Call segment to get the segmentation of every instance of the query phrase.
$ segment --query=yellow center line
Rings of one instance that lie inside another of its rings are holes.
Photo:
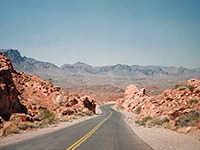
[[[89,132],[84,136],[72,145],[68,148],[65,150],[74,150],[75,149],[87,139],[101,126],[104,122],[112,116],[112,112],[104,106],[110,113],[110,115],[103,120],[97,125]]]

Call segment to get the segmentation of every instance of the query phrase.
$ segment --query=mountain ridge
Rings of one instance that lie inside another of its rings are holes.
[[[50,62],[47,62],[39,61],[33,58],[28,58],[24,55],[23,58],[18,50],[8,49],[0,49],[0,51],[8,56],[13,64],[13,66],[16,70],[31,74],[37,74],[42,77],[45,78],[58,77],[62,78],[66,76],[73,75],[80,75],[84,76],[85,75],[99,76],[103,76],[126,77],[159,77],[163,78],[170,77],[191,78],[192,77],[199,76],[200,74],[200,68],[189,69],[187,68],[182,67],[166,66],[156,66],[152,65],[146,66],[134,65],[120,64],[104,66],[92,66],[88,64],[82,62],[78,62],[74,64],[64,64],[60,67]]]

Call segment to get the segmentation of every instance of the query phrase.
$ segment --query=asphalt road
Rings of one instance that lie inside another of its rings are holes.
[[[81,150],[152,150],[152,148],[140,139],[130,128],[123,120],[122,114],[110,108],[111,105],[101,106],[103,114],[99,116],[94,118],[80,123],[70,127],[46,134],[27,140],[14,144],[4,147],[0,147],[0,150],[67,150],[74,150],[72,149]]]

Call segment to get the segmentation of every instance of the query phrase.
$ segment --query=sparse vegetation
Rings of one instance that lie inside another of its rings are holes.
[[[33,91],[32,94],[36,94],[37,92],[38,91]]]
[[[134,123],[141,125],[142,126],[146,126],[147,121],[154,119],[153,118],[149,116],[146,117],[141,120],[134,121],[136,122]]]
[[[188,86],[188,88],[192,93],[195,88],[194,86],[193,86]]]
[[[173,89],[178,89],[179,91],[187,89],[187,87],[179,84],[176,84]]]
[[[16,134],[20,133],[20,129],[15,125],[11,125],[7,127],[3,130],[3,135],[6,136],[10,134]]]
[[[137,107],[137,109],[135,111],[136,114],[140,114],[141,110],[141,107]]]
[[[34,115],[34,120],[37,121],[42,121],[42,125],[45,125],[55,123],[56,119],[55,120],[55,115],[50,112],[49,110],[45,109],[43,110],[38,114],[35,116]]]
[[[16,117],[16,119],[15,117],[13,121],[12,121],[14,125],[16,125],[17,126],[20,122],[20,117]]]
[[[39,104],[39,109],[44,109],[42,110],[47,109],[46,106],[40,105]]]
[[[4,124],[2,122],[0,125],[0,130],[3,128]]]
[[[91,111],[87,111],[84,113],[88,116],[91,116],[92,114],[92,112]]]
[[[177,89],[182,86],[178,84],[177,83],[174,87],[174,89]]]
[[[50,112],[50,111],[46,109],[41,111],[41,115],[43,120],[48,120],[48,124],[49,122],[50,124],[55,122],[55,115]]]
[[[188,88],[186,87],[181,87],[180,86],[179,91],[186,90]]]
[[[157,126],[155,125],[161,126],[162,124],[170,121],[169,118],[166,117],[162,119],[158,118],[155,118],[151,119],[151,120],[148,125],[148,126],[152,127],[150,126]]]
[[[182,127],[189,126],[194,126],[198,125],[198,120],[200,117],[200,113],[196,111],[193,111],[185,115],[180,116],[177,121],[177,125]]]
[[[157,100],[153,98],[149,101],[152,102]]]
[[[125,108],[123,106],[119,105],[117,108],[117,110],[124,110]]]
[[[189,103],[191,104],[196,103],[194,104],[198,103],[198,100],[196,99],[192,99],[188,101],[190,102]]]
[[[39,128],[40,126],[40,124],[36,123],[29,122],[25,122],[20,124],[19,123],[18,128],[21,130],[25,130],[31,128],[29,129],[35,128]]]

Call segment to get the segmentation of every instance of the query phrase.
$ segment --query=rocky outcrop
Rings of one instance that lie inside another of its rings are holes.
[[[189,126],[196,126],[196,128],[200,128],[200,80],[195,79],[192,79],[188,80],[188,86],[175,86],[175,88],[166,90],[161,94],[157,96],[151,96],[146,94],[144,88],[140,90],[135,86],[134,85],[130,85],[127,89],[124,96],[124,99],[118,100],[115,106],[119,108],[123,109],[127,111],[131,111],[135,112],[140,115],[141,118],[149,117],[156,118],[159,120],[158,118],[163,118],[163,117],[168,119],[172,121],[168,124],[169,127],[171,122],[175,122],[175,125],[178,125],[182,127]]]
[[[146,92],[145,88],[143,88],[139,90],[135,85],[131,84],[131,85],[127,87],[125,92],[124,97],[123,99],[120,99],[116,102],[115,106],[122,106],[124,110],[128,111],[132,111],[134,109],[139,105],[143,103],[145,101],[151,97],[146,93]]]
[[[126,88],[126,90],[124,96],[125,99],[130,99],[134,98],[135,95],[139,93],[139,89],[134,85],[132,84],[130,85]]]
[[[89,97],[85,96],[81,97],[78,95],[73,95],[67,94],[61,90],[61,87],[55,86],[49,81],[45,81],[35,74],[31,75],[25,74],[21,71],[17,72],[14,69],[11,62],[5,54],[0,53],[0,137],[5,136],[12,133],[19,133],[20,130],[25,130],[29,128],[45,127],[43,126],[54,122],[58,119],[67,121],[67,118],[74,113],[74,117],[87,115],[91,115],[95,114],[95,109],[96,107],[95,100]]]
[[[61,87],[57,86],[53,86],[53,84],[49,81],[45,81],[40,78],[36,75],[31,75],[21,73],[23,72],[18,72],[20,73],[13,75],[13,79],[20,94],[19,96],[20,102],[24,104],[28,110],[28,114],[33,117],[38,114],[39,114],[40,110],[45,109],[47,109],[54,113],[57,116],[65,115],[69,115],[74,114],[71,112],[77,112],[82,109],[86,108],[94,113],[95,113],[95,110],[91,109],[91,105],[85,105],[80,97],[81,96],[67,94],[61,90]],[[76,105],[80,108],[76,110]],[[93,103],[96,103],[93,99]]]
[[[71,115],[82,111],[87,112],[91,112],[88,114],[94,114],[96,105],[95,100],[87,96],[81,97],[77,95],[73,95],[67,94],[61,90],[61,87],[53,85],[50,81],[46,81],[42,80],[39,76],[35,75],[31,75],[25,74],[21,71],[17,72],[14,70],[12,64],[6,55],[0,53],[0,123],[3,123],[5,119],[5,121],[12,121],[17,118],[22,121],[28,121],[32,122],[37,121],[41,121],[41,116],[45,109],[48,116],[49,112],[50,113],[55,115],[58,119],[64,115]]]
[[[27,111],[25,107],[20,103],[19,102],[18,96],[18,92],[16,87],[13,81],[12,74],[12,73],[16,73],[16,72],[13,68],[11,63],[7,56],[6,56],[0,52],[0,115],[4,120],[8,120],[9,119],[11,114],[14,113],[27,113]]]
[[[85,96],[81,98],[81,100],[84,106],[85,107],[92,111],[94,114],[95,112],[96,107],[95,100],[90,97],[86,96]]]

